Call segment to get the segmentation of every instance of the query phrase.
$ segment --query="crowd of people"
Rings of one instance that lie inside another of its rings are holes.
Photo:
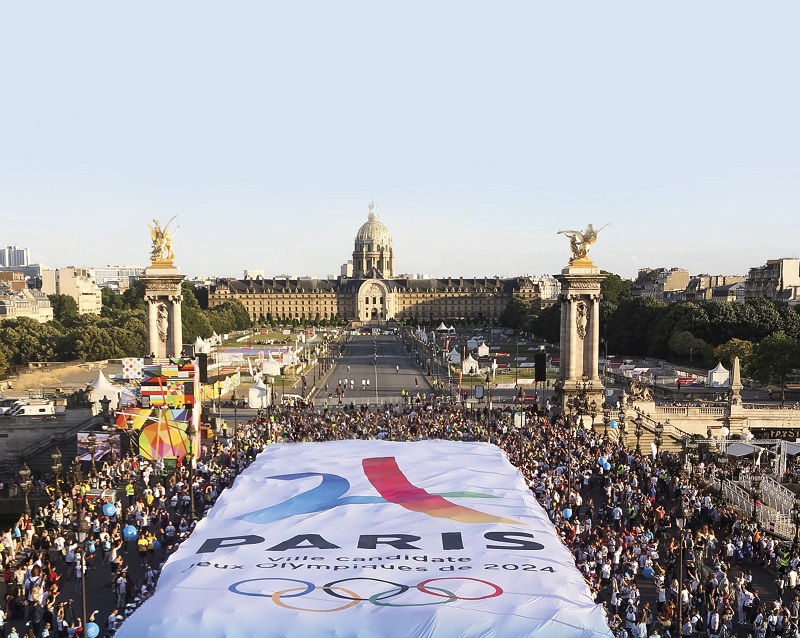
[[[62,481],[59,495],[45,476],[42,481],[52,498],[2,534],[2,562],[6,587],[0,637],[91,637],[94,629],[85,624],[79,600],[87,573],[102,574],[112,611],[106,618],[85,617],[99,628],[100,635],[113,635],[118,625],[154,590],[161,565],[236,476],[268,445],[275,442],[320,441],[350,438],[398,440],[442,439],[490,442],[500,447],[521,471],[576,561],[597,603],[605,605],[611,630],[619,638],[698,636],[721,638],[736,635],[762,638],[779,636],[797,638],[800,603],[797,587],[798,557],[741,513],[724,504],[710,492],[705,478],[716,470],[710,458],[693,473],[667,452],[655,457],[637,453],[612,435],[583,429],[564,416],[546,417],[524,406],[477,410],[449,405],[385,405],[377,409],[315,409],[309,403],[263,412],[231,433],[232,438],[205,441],[193,471],[185,463],[170,471],[132,455],[103,465],[94,475],[73,484]],[[514,411],[525,411],[526,425],[515,427]],[[763,586],[768,573],[774,581]]]

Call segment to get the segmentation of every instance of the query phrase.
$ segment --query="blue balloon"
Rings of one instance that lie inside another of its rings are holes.
[[[161,544],[160,541],[156,540],[153,543],[154,550],[157,550],[161,548]]]
[[[611,469],[611,464],[608,462],[606,462],[603,467],[604,470],[606,471],[610,471]]]
[[[607,461],[607,459],[605,456],[601,456],[598,461],[598,462],[600,466],[604,466]]]
[[[123,530],[123,538],[126,540],[136,540],[138,537],[138,531],[136,527],[132,525],[127,525]]]
[[[105,505],[104,503],[102,510],[104,515],[108,516],[109,517],[114,516],[116,513],[116,507],[111,503],[106,503]]]
[[[86,634],[87,638],[97,638],[100,632],[100,628],[96,623],[92,622],[88,622],[86,625]]]
[[[614,429],[618,427],[618,422],[615,420],[613,420],[609,422],[609,427],[613,429]]]
[[[565,508],[562,513],[563,517],[566,519],[570,519],[572,515],[572,510],[569,508]]]

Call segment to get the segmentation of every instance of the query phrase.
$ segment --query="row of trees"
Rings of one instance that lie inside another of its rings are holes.
[[[628,356],[654,357],[671,361],[711,367],[719,360],[729,368],[735,356],[740,358],[744,374],[755,377],[764,383],[783,383],[795,368],[800,368],[800,314],[795,307],[765,299],[756,299],[743,303],[703,301],[668,304],[646,297],[633,297],[628,282],[611,273],[600,286],[602,295],[600,331],[602,341],[601,354],[610,353]],[[532,332],[549,341],[558,342],[560,327],[560,308],[559,303],[539,311],[526,301],[514,299],[500,318],[501,325]]]
[[[76,301],[68,295],[49,295],[55,320],[42,324],[26,316],[0,322],[0,374],[6,373],[11,366],[22,366],[32,361],[67,361],[81,359],[92,361],[130,356],[144,356],[146,352],[146,305],[144,301],[144,283],[138,281],[121,294],[109,289],[103,289],[103,307],[100,315],[79,315]],[[182,286],[182,321],[184,343],[193,343],[198,336],[207,338],[214,332],[221,334],[249,328],[251,324],[247,311],[239,301],[231,301],[211,309],[201,307],[202,294],[199,300],[192,285],[185,281]]]

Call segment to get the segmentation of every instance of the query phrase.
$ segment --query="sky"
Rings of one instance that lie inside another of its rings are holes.
[[[265,270],[265,275],[338,275],[373,199],[392,236],[397,272],[469,277],[558,273],[570,257],[568,240],[556,231],[608,224],[589,253],[599,267],[631,278],[642,267],[682,267],[694,274],[743,274],[769,259],[798,256],[800,142],[798,77],[800,5],[796,2],[469,2],[192,2],[3,3],[0,7],[0,244],[28,247],[33,260],[50,266],[147,264],[151,245],[147,223],[177,216],[176,263],[188,276],[241,276],[246,268]]]

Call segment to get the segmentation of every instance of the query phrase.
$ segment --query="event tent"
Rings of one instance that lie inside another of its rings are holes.
[[[102,371],[98,370],[97,376],[89,385],[91,389],[90,401],[91,405],[92,413],[96,415],[102,412],[102,406],[100,402],[105,396],[110,401],[109,410],[116,410],[119,405],[119,390],[114,386],[111,383]]]
[[[707,387],[728,387],[730,375],[728,370],[719,362],[715,368],[708,371],[707,378]]]

